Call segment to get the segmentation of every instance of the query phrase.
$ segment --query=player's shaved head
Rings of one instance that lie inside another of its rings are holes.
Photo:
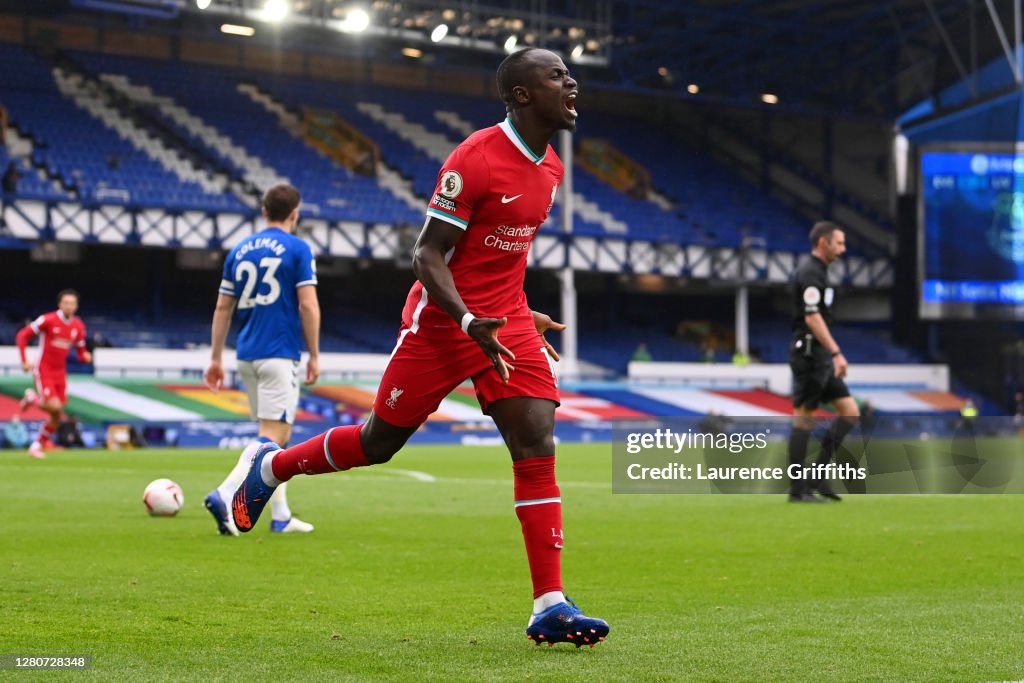
[[[529,73],[534,64],[532,59],[538,53],[547,52],[541,48],[529,47],[517,51],[509,55],[502,61],[497,70],[496,77],[497,86],[499,95],[509,111],[519,106],[515,99],[514,90],[515,86],[524,86],[529,78]]]
[[[266,193],[263,200],[263,210],[269,222],[282,222],[287,220],[291,214],[299,205],[301,201],[301,194],[295,187],[289,184],[283,183],[271,187]]]

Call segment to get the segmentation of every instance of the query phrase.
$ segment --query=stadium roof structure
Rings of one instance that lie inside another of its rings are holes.
[[[615,46],[612,62],[620,81],[682,93],[698,90],[694,97],[717,98],[735,103],[758,101],[767,106],[776,105],[893,120],[903,110],[958,80],[970,78],[987,61],[1010,52],[1012,45],[1020,45],[1020,3],[1009,0],[688,0],[684,2],[660,2],[656,0],[626,0],[614,3]]]
[[[216,25],[229,18],[258,25],[279,25],[269,32],[303,30],[333,34],[326,44],[339,51],[358,50],[360,56],[385,59],[415,57],[436,65],[478,66],[480,50],[497,53],[532,44],[560,51],[593,83],[716,104],[772,108],[783,111],[894,120],[905,110],[959,80],[969,81],[980,65],[1002,56],[1013,62],[1012,50],[1021,42],[1020,3],[1014,0],[672,0],[267,0],[0,0],[0,7],[20,7],[24,12],[54,15],[70,12],[94,18],[114,12],[185,31]],[[305,47],[320,48],[325,42],[300,40]],[[360,35],[339,41],[336,32]]]

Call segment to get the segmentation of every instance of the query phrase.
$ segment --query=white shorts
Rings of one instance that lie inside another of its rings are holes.
[[[247,391],[251,414],[257,419],[284,422],[290,424],[294,422],[300,392],[298,377],[299,361],[286,358],[270,358],[251,361],[238,360],[238,370]]]

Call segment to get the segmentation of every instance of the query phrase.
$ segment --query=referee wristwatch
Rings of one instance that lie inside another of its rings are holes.
[[[832,358],[836,358],[837,356],[842,355],[842,353],[841,349],[838,349],[830,355]]]

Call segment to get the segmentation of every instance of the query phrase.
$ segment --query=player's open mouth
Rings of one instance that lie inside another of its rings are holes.
[[[565,107],[570,117],[575,119],[578,115],[575,109],[575,104],[576,98],[578,93],[572,91],[567,97],[565,101]]]

